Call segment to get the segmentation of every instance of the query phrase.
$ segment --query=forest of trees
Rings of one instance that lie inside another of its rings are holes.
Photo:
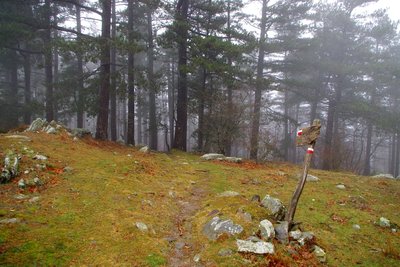
[[[398,24],[390,19],[386,11],[372,8],[378,0],[347,0],[325,1],[299,0],[48,0],[0,0],[0,132],[8,131],[39,117],[64,123],[67,127],[88,128],[98,139],[118,141],[131,145],[145,144],[154,150],[166,151],[174,148],[186,151],[216,152],[259,160],[282,160],[295,163],[301,161],[303,152],[295,147],[295,138],[298,128],[310,125],[315,118],[322,121],[322,135],[317,145],[314,166],[329,170],[343,169],[367,175],[382,171],[399,176],[400,154],[400,48]]]

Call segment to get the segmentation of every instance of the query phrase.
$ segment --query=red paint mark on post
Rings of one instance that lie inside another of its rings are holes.
[[[304,131],[301,130],[297,131],[297,136],[301,136],[303,132]]]
[[[307,154],[313,154],[314,153],[314,149],[310,147],[310,148],[307,149]]]

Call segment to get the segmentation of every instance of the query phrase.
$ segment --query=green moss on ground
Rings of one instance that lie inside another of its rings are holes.
[[[260,266],[264,265],[311,266],[317,263],[305,250],[299,257],[291,257],[287,247],[276,243],[277,255],[270,256],[241,255],[235,252],[235,237],[224,237],[211,242],[201,233],[204,224],[216,214],[223,218],[229,218],[243,226],[245,231],[237,237],[246,238],[258,229],[257,223],[268,216],[265,210],[250,200],[253,195],[269,195],[280,198],[284,203],[288,202],[297,183],[295,177],[300,167],[287,164],[271,163],[260,165],[249,162],[238,164],[201,161],[199,156],[175,151],[171,154],[154,153],[144,154],[134,149],[107,142],[99,142],[89,139],[74,141],[67,134],[55,135],[25,133],[33,142],[7,139],[0,135],[0,157],[4,156],[4,151],[11,150],[22,155],[21,171],[32,168],[29,174],[21,174],[22,178],[27,179],[37,175],[45,182],[45,186],[28,188],[19,192],[15,181],[10,184],[0,185],[0,219],[19,218],[21,223],[0,225],[0,266],[67,266],[71,265],[132,266],[166,266],[173,256],[175,247],[168,239],[179,231],[178,217],[182,215],[182,202],[196,201],[196,206],[184,219],[191,222],[190,232],[181,233],[192,242],[185,256],[192,259],[195,254],[200,254],[200,261],[211,266]],[[315,232],[317,242],[327,253],[329,266],[400,266],[399,233],[393,233],[374,224],[382,215],[399,225],[400,181],[366,178],[347,173],[312,170],[322,180],[314,183],[307,183],[297,210],[296,220],[302,222],[303,230]],[[37,161],[33,160],[27,150],[48,156],[47,169],[43,170],[36,168]],[[19,200],[14,197],[17,193],[40,197],[39,201],[30,204],[29,199]],[[241,196],[220,198],[217,194],[228,190],[239,192]],[[219,256],[218,251],[223,248],[233,249],[234,254],[230,256]],[[142,232],[135,226],[135,222],[143,222],[149,227],[148,232]],[[251,223],[238,213],[239,208],[253,216]],[[346,184],[345,191],[335,188],[338,183]],[[192,197],[200,187],[202,196]],[[67,166],[74,168],[69,172],[61,171]],[[354,224],[360,224],[361,230],[352,229]]]

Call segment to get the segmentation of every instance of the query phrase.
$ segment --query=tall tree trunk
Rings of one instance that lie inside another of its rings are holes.
[[[367,136],[366,145],[365,158],[364,162],[363,175],[369,176],[371,171],[371,166],[370,162],[371,154],[371,149],[372,139],[373,127],[371,122],[367,122]]]
[[[334,116],[336,109],[336,103],[335,99],[330,99],[329,102],[328,107],[327,122],[324,141],[323,163],[323,169],[328,170],[332,169],[332,142],[333,134],[334,120]]]
[[[258,146],[259,134],[260,122],[261,102],[263,83],[264,56],[265,54],[266,30],[266,22],[267,0],[263,0],[262,12],[261,25],[259,45],[259,50],[257,67],[256,84],[253,115],[251,132],[250,149],[250,158],[256,160],[258,155]]]
[[[25,103],[24,112],[23,119],[24,117],[24,123],[28,125],[29,124],[31,123],[31,115],[32,117],[31,110],[31,57],[29,54],[25,54],[27,55],[24,55],[24,78],[25,82],[24,93],[24,99]]]
[[[187,64],[187,53],[188,23],[188,16],[189,0],[179,0],[177,6],[176,15],[177,27],[176,31],[178,38],[178,71],[179,75],[178,80],[177,112],[177,118],[175,132],[175,137],[173,145],[173,148],[176,148],[185,151],[187,150],[187,83],[187,72],[186,68]]]
[[[9,129],[14,128],[19,125],[18,124],[18,116],[19,118],[18,111],[18,59],[17,54],[15,50],[11,50],[10,53],[11,53],[11,57],[9,69],[9,79],[10,83],[9,90],[9,97],[8,101],[9,105],[10,108],[8,113],[9,115],[8,120],[7,118],[8,123],[8,127]]]
[[[116,142],[117,138],[117,105],[116,90],[117,92],[116,83],[116,61],[117,53],[116,49],[115,44],[114,44],[111,49],[111,77],[110,100],[110,126],[111,140]],[[116,0],[112,0],[112,31],[111,36],[112,40],[116,40]]]
[[[207,75],[206,70],[203,66],[200,71],[199,76],[201,80],[201,84],[199,88],[198,96],[199,100],[198,109],[198,136],[197,143],[198,151],[202,152],[204,151],[203,146],[204,142],[205,122],[204,124],[205,114],[205,108],[206,88],[206,83]]]
[[[284,159],[285,161],[289,161],[289,152],[291,140],[289,130],[289,93],[287,89],[286,87],[284,95],[285,96],[284,101],[284,116],[285,120],[284,125],[284,141],[283,148],[284,154],[283,152]]]
[[[107,139],[108,135],[108,114],[109,108],[110,86],[110,43],[109,45],[110,37],[111,11],[111,0],[102,0],[102,37],[101,60],[101,71],[100,76],[101,86],[99,94],[98,109],[97,121],[96,130],[96,138],[103,140]]]
[[[53,90],[57,97],[59,79],[59,52],[56,46],[53,50]],[[58,102],[57,98],[53,96],[53,100],[54,116],[54,120],[58,121]],[[58,20],[58,10],[56,5],[54,5],[53,8],[53,12],[52,16],[53,16],[54,25],[57,26]],[[53,32],[53,37],[56,41],[58,38],[58,30],[54,29]]]
[[[84,92],[83,63],[83,59],[82,54],[79,50],[76,55],[77,59],[77,77],[77,99],[76,103],[77,107],[77,128],[83,128],[84,126]],[[80,33],[82,32],[81,19],[81,9],[77,4],[76,6],[76,16],[77,32]],[[79,34],[77,37],[77,41],[79,42],[81,38]]]
[[[149,145],[152,150],[157,150],[158,146],[158,132],[156,112],[156,84],[154,80],[154,47],[153,35],[152,18],[152,10],[149,5],[147,15],[147,22],[148,44],[147,54],[148,62],[147,70],[148,74],[149,92],[148,98],[149,96]]]
[[[44,50],[45,72],[45,85],[46,91],[45,95],[46,99],[45,109],[46,113],[46,120],[50,122],[50,121],[54,120],[53,92],[53,58],[51,42],[51,16],[52,12],[51,11],[50,0],[45,0],[45,9],[46,13],[45,17],[47,29],[45,30],[44,35],[43,41],[44,45]]]
[[[134,51],[130,47],[128,54],[128,79],[127,77],[128,83],[128,109],[127,144],[135,145],[135,101],[134,78]],[[131,45],[134,41],[134,0],[128,0],[128,39]]]
[[[341,102],[343,86],[344,86],[344,78],[342,75],[338,75],[336,84],[335,93],[334,99],[330,99],[328,109],[327,124],[326,129],[324,146],[323,165],[323,169],[329,170],[339,168],[340,156],[340,148],[341,146],[339,138],[339,119],[337,109]]]
[[[137,105],[137,140],[138,144],[143,144],[143,122],[143,100],[141,100],[142,96],[142,93],[140,88],[138,88],[137,95],[138,102]]]
[[[227,105],[228,125],[232,126],[233,122],[234,124],[233,117],[233,83],[233,77],[229,77],[229,80],[227,84]],[[227,38],[229,45],[232,41],[231,34],[231,0],[228,0],[227,17]],[[227,156],[231,156],[232,152],[232,136],[230,132],[229,132],[225,139],[224,149],[226,157]],[[232,66],[232,59],[230,55],[228,55],[227,61],[228,67]]]
[[[171,62],[168,66],[168,105],[169,123],[170,143],[172,145],[174,138],[174,129],[175,111],[174,113],[175,107],[175,99],[174,101],[175,95],[175,73],[174,75],[175,70],[175,66],[174,61],[172,56],[171,58]]]

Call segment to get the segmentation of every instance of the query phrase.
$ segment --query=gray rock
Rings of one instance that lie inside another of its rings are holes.
[[[292,239],[297,240],[301,238],[302,234],[303,233],[299,230],[294,230],[296,231],[291,231],[290,230],[289,235]]]
[[[173,191],[169,191],[168,194],[171,198],[175,198],[176,197],[176,193]]]
[[[254,242],[246,240],[242,240],[238,239],[236,242],[238,248],[238,252],[248,252],[258,254],[274,254],[274,245],[271,243],[262,241]]]
[[[149,153],[150,151],[149,147],[147,146],[142,147],[140,150],[139,148],[139,152],[145,153]]]
[[[35,203],[39,201],[40,199],[40,197],[38,196],[36,196],[32,198],[28,201],[31,203]]]
[[[63,171],[69,173],[73,171],[73,168],[69,166],[67,166],[63,168]]]
[[[222,154],[213,153],[209,153],[207,154],[203,154],[205,155],[201,156],[201,159],[208,160],[212,160],[223,159],[226,157]]]
[[[224,257],[232,255],[234,253],[233,250],[227,248],[223,248],[219,250],[218,255],[222,257]]]
[[[33,159],[40,160],[44,161],[48,159],[47,157],[43,155],[38,154],[34,156]]]
[[[286,211],[286,209],[282,202],[279,199],[271,197],[270,195],[266,195],[262,201],[261,202],[261,206],[262,206],[269,210],[270,214],[277,220],[279,221],[283,219],[285,215]]]
[[[4,160],[4,166],[1,170],[0,179],[0,183],[6,183],[18,176],[19,172],[19,162],[21,158],[17,155],[11,153],[7,155],[6,156]]]
[[[146,224],[142,222],[136,222],[135,224],[138,229],[143,232],[147,232],[148,230],[148,228]]]
[[[21,178],[18,182],[18,187],[21,188],[25,188],[26,186],[24,179]]]
[[[393,175],[389,174],[378,174],[371,177],[374,178],[378,178],[391,179],[395,179]]]
[[[233,191],[225,191],[223,192],[218,194],[218,197],[232,197],[239,196],[241,195],[237,192]]]
[[[16,218],[9,218],[11,219],[6,219],[0,220],[0,224],[14,224],[20,222],[20,219]]]
[[[29,196],[22,194],[17,194],[16,196],[15,194],[13,198],[19,200],[23,200],[29,198]]]
[[[179,250],[183,249],[185,247],[186,243],[181,241],[180,242],[176,242],[175,244],[175,248]]]
[[[245,220],[249,222],[253,221],[252,220],[252,215],[250,213],[246,212],[242,209],[240,209],[242,208],[238,209],[237,214]]]
[[[339,189],[343,190],[346,189],[346,186],[342,184],[340,184],[336,185],[336,188]]]
[[[200,254],[196,254],[193,259],[193,261],[197,263],[198,262],[201,260],[201,255]]]
[[[259,224],[259,228],[261,232],[261,236],[266,240],[270,240],[274,238],[275,236],[275,230],[273,224],[268,220],[262,220]]]
[[[203,234],[207,236],[210,240],[216,240],[221,234],[225,233],[229,235],[235,235],[240,233],[244,230],[242,226],[238,224],[234,224],[230,219],[226,220],[222,220],[217,216],[211,219],[203,228]]]
[[[33,179],[33,183],[37,186],[39,186],[43,185],[43,182],[39,179],[41,178],[36,177]]]
[[[45,132],[48,134],[56,134],[57,132],[56,128],[50,126],[50,127],[47,128]]]
[[[224,160],[228,162],[236,163],[240,163],[242,162],[242,158],[234,157],[225,157]]]
[[[47,121],[45,119],[37,118],[31,124],[26,131],[30,132],[34,132],[42,130],[47,124]]]
[[[299,244],[303,246],[309,241],[310,241],[314,238],[314,234],[311,232],[303,232],[301,236],[298,240]]]
[[[308,173],[306,180],[306,181],[311,182],[316,182],[320,180],[321,179],[316,176],[309,174]]]
[[[323,249],[318,246],[315,245],[313,249],[313,252],[316,257],[321,263],[325,263],[326,261],[326,253]]]
[[[355,224],[351,227],[355,230],[360,230],[361,229],[360,225],[356,224]]]
[[[288,242],[288,222],[286,221],[282,221],[280,222],[274,226],[275,230],[275,235],[279,242],[284,243],[282,244],[287,244]]]
[[[379,220],[379,225],[380,227],[389,228],[391,225],[390,219],[389,221],[387,218],[383,217],[382,216]]]

